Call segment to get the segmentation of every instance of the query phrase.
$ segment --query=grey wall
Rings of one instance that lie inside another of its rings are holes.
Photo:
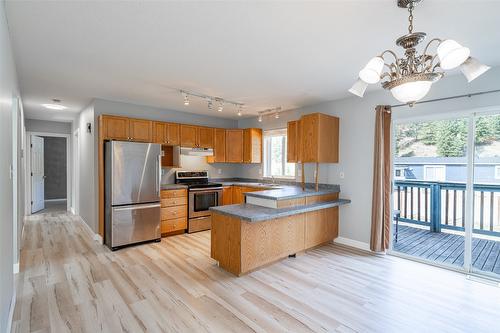
[[[48,137],[44,136],[44,173],[46,177],[45,182],[45,200],[56,199],[67,199],[67,155],[66,138],[62,137]]]
[[[370,238],[373,147],[375,106],[379,104],[397,104],[389,92],[380,90],[367,93],[363,99],[354,96],[348,98],[290,111],[283,113],[279,120],[267,116],[261,124],[254,118],[239,120],[239,127],[261,127],[265,129],[284,128],[287,121],[297,119],[303,114],[318,112],[334,115],[340,117],[340,164],[325,164],[320,166],[319,182],[341,184],[341,197],[352,199],[352,203],[340,208],[340,236],[361,242],[368,243]],[[393,120],[398,121],[422,117],[433,117],[454,115],[461,111],[474,109],[495,107],[500,105],[500,93],[469,98],[444,101],[417,105],[413,108],[405,107],[393,109]],[[470,84],[460,75],[449,76],[436,83],[426,99],[438,98],[496,89],[500,89],[500,67],[491,70]],[[241,176],[259,177],[260,166],[242,166],[239,172]],[[313,180],[314,165],[306,165],[305,173],[307,182]],[[342,180],[339,175],[342,171],[345,176]]]
[[[0,332],[6,332],[8,323],[10,306],[13,294],[14,287],[14,280],[13,267],[15,254],[14,247],[14,216],[16,215],[13,211],[13,183],[10,174],[11,165],[14,165],[13,157],[13,132],[12,130],[13,96],[19,96],[19,92],[16,71],[8,31],[4,8],[3,0],[0,4],[0,116],[0,150],[2,154],[0,161],[0,210],[1,214],[0,225],[0,328]]]
[[[61,134],[71,134],[71,123],[60,122],[40,120],[34,119],[26,119],[25,122],[26,130],[30,132],[54,133]]]

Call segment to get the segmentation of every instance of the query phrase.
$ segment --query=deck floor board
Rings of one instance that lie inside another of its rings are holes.
[[[456,266],[462,266],[464,261],[464,235],[441,232],[437,233],[424,229],[400,225],[398,229],[398,241],[394,243],[393,248],[395,251],[432,261],[438,263],[450,264]],[[481,239],[474,237],[472,241],[472,261],[474,269],[500,274],[500,241],[496,241],[487,239]]]

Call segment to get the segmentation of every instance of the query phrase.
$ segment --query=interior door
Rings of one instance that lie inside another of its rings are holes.
[[[31,212],[34,213],[43,209],[44,209],[44,182],[45,178],[44,173],[44,138],[39,136],[31,135],[31,185],[32,205]]]

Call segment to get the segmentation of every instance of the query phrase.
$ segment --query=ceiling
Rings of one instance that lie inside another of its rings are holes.
[[[260,1],[236,2],[162,2],[138,1],[126,2],[104,1],[7,1],[6,10],[23,100],[27,117],[62,121],[71,119],[95,97],[221,117],[236,118],[236,108],[227,108],[221,113],[208,110],[205,101],[192,99],[189,106],[185,107],[178,88],[246,103],[245,116],[267,108],[279,106],[289,109],[345,97],[359,70],[372,57],[387,48],[395,48],[394,39],[407,32],[407,11],[395,7],[395,0],[317,2],[307,1],[271,2]],[[500,30],[498,26],[499,1],[460,1],[426,0],[415,9],[415,30],[428,32],[428,37],[452,38],[471,48],[473,55],[489,65],[500,65]],[[61,99],[68,109],[61,112],[50,112],[40,106],[53,98]]]

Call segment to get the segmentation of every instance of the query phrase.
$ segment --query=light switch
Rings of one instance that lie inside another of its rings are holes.
[[[339,175],[340,179],[344,179],[345,175],[343,171],[342,172],[341,171]]]

